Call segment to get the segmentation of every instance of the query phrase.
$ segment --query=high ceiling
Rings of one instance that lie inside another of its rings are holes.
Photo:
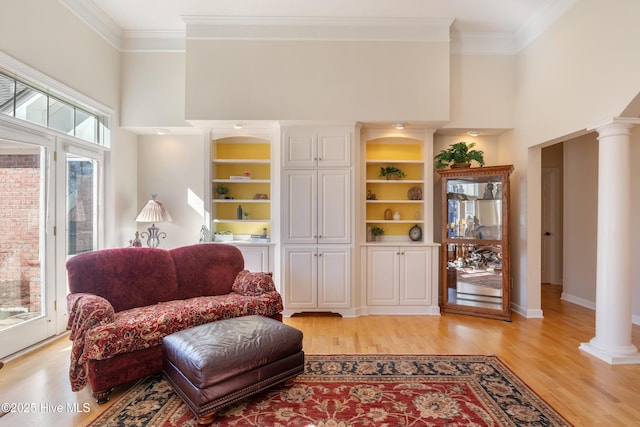
[[[186,25],[183,17],[187,16],[265,18],[376,18],[447,19],[453,21],[451,28],[452,38],[460,37],[509,38],[516,40],[520,48],[545,29],[578,0],[132,0],[60,0],[100,32],[109,29],[120,33],[120,37],[140,36],[162,38],[179,35],[183,37]]]

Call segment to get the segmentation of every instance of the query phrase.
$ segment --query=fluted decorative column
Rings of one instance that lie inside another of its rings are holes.
[[[632,299],[630,265],[631,259],[631,172],[630,142],[631,130],[635,124],[640,124],[640,119],[615,118],[593,126],[599,135],[597,247],[596,308],[596,335],[589,342],[580,344],[580,349],[611,364],[631,364],[640,363],[640,354],[632,342]]]

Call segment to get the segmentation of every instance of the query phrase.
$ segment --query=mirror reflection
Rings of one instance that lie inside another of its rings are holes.
[[[447,293],[449,303],[495,309],[502,309],[503,286],[502,269],[502,250],[501,245],[460,244],[448,243],[447,248]]]

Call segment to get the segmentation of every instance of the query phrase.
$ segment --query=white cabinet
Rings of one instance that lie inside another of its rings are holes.
[[[236,245],[242,253],[244,260],[244,269],[255,272],[272,272],[273,270],[270,264],[270,247],[266,245],[259,245],[248,244],[244,245]]]
[[[430,314],[437,313],[437,290],[433,273],[437,273],[437,252],[430,246],[397,246],[377,245],[367,247],[367,303],[370,307],[370,313],[390,314],[394,313],[419,314]],[[386,307],[376,311],[376,306]],[[407,307],[409,311],[403,311],[403,307]]]
[[[351,129],[342,127],[289,127],[283,129],[283,168],[341,167],[348,167],[351,163]]]
[[[284,243],[350,243],[351,239],[351,169],[314,169],[312,170],[288,170],[283,173],[283,234],[282,239]]]
[[[353,127],[339,126],[290,126],[282,128],[281,217],[281,240],[283,244],[282,263],[285,315],[306,311],[330,311],[344,314],[350,310],[352,270],[351,266],[353,231],[353,182],[352,151]]]
[[[318,246],[298,246],[294,247],[286,247],[284,251],[285,278],[285,307],[289,313],[304,309],[325,309],[348,308],[350,304],[349,292],[350,258],[350,249],[342,247]]]

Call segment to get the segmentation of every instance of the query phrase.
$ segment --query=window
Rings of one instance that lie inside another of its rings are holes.
[[[92,113],[87,109],[69,100],[65,100],[58,96],[36,88],[35,86],[13,78],[0,72],[0,114],[4,114],[42,126],[100,145],[108,146],[107,118],[97,113]]]

